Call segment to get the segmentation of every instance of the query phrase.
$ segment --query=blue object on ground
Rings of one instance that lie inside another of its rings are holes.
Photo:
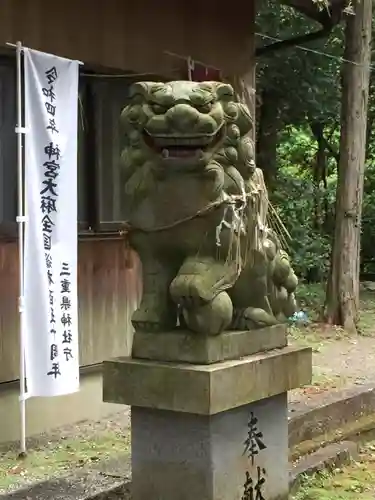
[[[309,321],[309,319],[307,315],[304,311],[299,311],[295,313],[288,320],[294,323],[301,322],[305,323]]]

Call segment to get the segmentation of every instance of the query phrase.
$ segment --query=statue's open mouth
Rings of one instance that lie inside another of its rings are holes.
[[[207,151],[214,149],[221,141],[224,137],[225,134],[224,127],[220,127],[220,129],[215,133],[211,135],[191,135],[175,136],[150,134],[147,130],[144,130],[143,137],[146,145],[165,158],[189,158],[196,157]]]

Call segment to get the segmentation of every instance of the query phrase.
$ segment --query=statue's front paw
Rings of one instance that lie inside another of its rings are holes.
[[[186,309],[189,309],[195,307],[199,307],[212,301],[213,297],[207,291],[204,281],[200,275],[178,275],[173,281],[170,287],[170,291],[173,301],[177,304]]]
[[[233,314],[233,307],[232,302],[229,296],[226,292],[221,292],[211,302],[197,308],[183,309],[184,318],[188,328],[195,332],[206,335],[218,335],[230,325]]]
[[[172,326],[166,324],[157,312],[150,309],[140,308],[135,311],[132,317],[132,323],[135,331],[140,331],[155,332],[163,330]]]

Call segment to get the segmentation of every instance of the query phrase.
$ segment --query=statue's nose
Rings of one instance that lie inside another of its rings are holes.
[[[187,104],[181,103],[176,105],[172,108],[166,113],[166,118],[172,128],[181,131],[185,131],[190,129],[195,126],[199,119],[199,112]]]

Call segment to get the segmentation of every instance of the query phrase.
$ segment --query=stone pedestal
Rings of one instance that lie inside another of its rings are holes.
[[[287,500],[289,491],[287,391],[311,382],[311,350],[286,347],[234,359],[210,363],[206,355],[206,364],[194,364],[123,358],[104,362],[104,401],[132,405],[132,476],[133,500],[241,500]],[[177,352],[168,347],[169,356],[175,356]],[[156,356],[160,356],[160,349],[154,349]],[[202,363],[203,346],[199,350]]]
[[[138,332],[134,335],[132,358],[147,359],[161,361],[183,362],[197,364],[211,364],[230,359],[234,359],[287,346],[287,333],[285,325],[276,325],[267,328],[250,331],[227,331],[218,336],[203,336],[180,330],[157,333]]]

